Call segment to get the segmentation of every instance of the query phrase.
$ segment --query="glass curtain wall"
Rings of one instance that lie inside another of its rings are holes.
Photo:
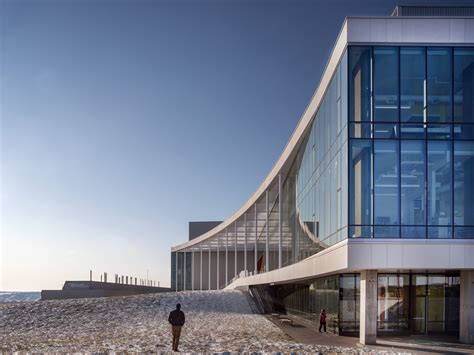
[[[411,331],[414,333],[426,334],[427,333],[455,333],[459,332],[459,319],[460,305],[459,301],[460,293],[460,284],[459,275],[441,275],[419,274],[413,274],[411,277],[411,292],[410,297]]]
[[[332,276],[289,285],[274,286],[277,291],[276,293],[281,300],[285,309],[288,313],[297,315],[308,320],[319,324],[319,314],[322,308],[326,310],[327,318],[327,325],[330,330],[336,333],[340,333],[349,334],[357,332],[359,328],[359,297],[360,279],[358,275],[351,274]]]
[[[276,287],[285,307],[285,309],[288,313],[297,315],[313,322],[319,323],[319,314],[321,309],[325,308],[327,316],[327,326],[332,330],[337,332],[338,318],[339,290],[339,276],[332,276],[302,283],[298,283],[293,285],[286,285],[282,287]]]
[[[215,241],[219,240],[219,263],[217,262],[217,248],[206,241],[197,246],[208,256],[211,252],[211,289],[218,283],[225,287],[226,266],[228,282],[245,268],[248,272],[259,273],[273,270],[279,267],[280,232],[281,230],[281,266],[290,265],[306,258],[338,242],[347,237],[348,215],[348,190],[347,165],[348,139],[347,124],[348,106],[347,55],[344,54],[334,73],[323,97],[317,112],[314,116],[298,153],[290,169],[281,175],[281,197],[279,193],[279,180],[273,182],[251,208],[245,212],[246,223],[239,218],[237,232],[234,225],[228,227],[229,237],[223,238],[222,234],[213,237]],[[184,257],[181,250],[174,259],[171,278],[179,290],[184,281],[184,275],[188,276],[188,261],[184,262]],[[244,265],[242,250],[247,249],[247,265]],[[237,269],[235,269],[235,243],[238,249],[237,262]],[[228,254],[227,267],[225,261],[225,250],[227,244]],[[203,266],[204,274],[209,268],[209,263]],[[244,240],[245,230],[247,234],[246,244],[244,249]],[[216,269],[219,264],[219,277]]]
[[[345,274],[340,276],[339,281],[340,288],[339,289],[339,325],[340,333],[345,333],[347,334],[359,332],[360,294],[360,274]]]
[[[347,162],[347,56],[344,55],[335,72],[321,101],[319,108],[314,117],[305,141],[298,155],[297,162],[292,168],[284,187],[285,194],[289,189],[289,185],[293,184],[292,176],[295,180],[295,200],[294,211],[290,208],[285,210],[285,220],[294,222],[294,238],[292,259],[285,258],[285,262],[293,263],[303,259],[339,242],[347,236],[347,176],[345,167]]]
[[[349,237],[403,238],[474,238],[474,219],[464,206],[474,203],[474,194],[464,193],[473,190],[474,138],[474,48],[424,47],[354,47],[349,47],[348,77],[349,85]]]
[[[439,274],[378,274],[378,332],[385,333],[392,333],[409,332],[417,334],[436,333],[455,333],[459,331],[459,275]]]
[[[378,274],[378,310],[377,329],[384,332],[396,330],[397,331],[409,329],[409,308],[410,282],[409,275],[391,275]]]

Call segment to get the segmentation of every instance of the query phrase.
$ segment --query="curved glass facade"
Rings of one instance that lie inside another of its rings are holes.
[[[474,215],[468,207],[474,203],[474,48],[410,46],[349,46],[341,56],[315,112],[302,137],[298,148],[283,165],[280,172],[250,206],[234,220],[204,240],[173,251],[171,278],[174,290],[223,288],[238,277],[266,272],[296,263],[347,238],[409,238],[413,239],[474,238]]]
[[[294,208],[288,208],[289,214],[287,218],[295,216],[294,233],[294,239],[297,252],[287,263],[293,263],[303,259],[327,247],[335,244],[345,238],[347,234],[347,175],[346,171],[347,155],[347,57],[344,55],[330,83],[318,110],[314,117],[306,142],[299,154],[298,160],[290,174],[296,177]]]

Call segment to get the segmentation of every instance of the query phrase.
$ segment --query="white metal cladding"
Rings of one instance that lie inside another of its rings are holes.
[[[344,22],[319,84],[308,106],[300,119],[294,132],[279,158],[268,175],[256,191],[243,206],[225,221],[211,230],[192,240],[173,247],[171,252],[182,251],[192,247],[199,247],[200,243],[224,231],[247,213],[251,213],[252,208],[271,186],[278,184],[279,174],[292,163],[307,131],[311,124],[314,115],[318,109],[334,73],[348,45],[355,44],[391,44],[408,45],[412,44],[435,45],[439,44],[452,45],[472,45],[474,41],[474,18],[442,17],[347,17]]]

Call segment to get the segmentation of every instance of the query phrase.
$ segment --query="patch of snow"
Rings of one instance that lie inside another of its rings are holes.
[[[3,329],[0,333],[0,351],[55,352],[171,352],[171,329],[167,320],[169,312],[175,309],[176,303],[180,303],[186,316],[186,323],[182,331],[179,348],[183,352],[257,352],[261,353],[282,352],[304,352],[311,353],[332,352],[357,353],[363,350],[358,348],[306,345],[295,342],[278,327],[261,315],[253,314],[245,294],[239,291],[191,291],[187,292],[154,294],[134,296],[87,299],[59,300],[0,304],[0,320]]]

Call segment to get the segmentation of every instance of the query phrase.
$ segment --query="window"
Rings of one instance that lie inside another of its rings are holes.
[[[461,48],[454,50],[454,118],[455,122],[474,123],[474,48]]]
[[[350,120],[358,122],[371,120],[371,97],[370,99],[371,93],[371,47],[349,47],[349,54],[350,58],[349,63],[349,78]]]
[[[425,141],[412,141],[402,140],[401,144],[401,223],[404,225],[426,225],[426,215],[425,211],[426,205],[425,182],[426,175],[425,172],[426,160]]]
[[[372,224],[372,191],[372,142],[369,140],[353,140],[350,144],[350,224],[363,225],[368,225]]]
[[[455,225],[474,225],[474,146],[474,142],[470,141],[466,141],[464,142],[455,142],[454,145],[454,221]]]
[[[451,142],[447,141],[428,141],[428,170],[427,174],[428,178],[428,225],[452,225],[451,215],[452,201],[451,154]],[[446,237],[442,235],[438,237]]]
[[[349,140],[348,169],[349,225],[348,236],[354,238],[474,238],[474,209],[468,207],[474,204],[474,47],[464,48],[440,47],[400,47],[348,47],[349,120],[348,131]]]
[[[403,329],[408,329],[409,311],[409,294],[410,288],[409,275],[398,275],[394,274],[388,275],[379,274],[378,277],[378,331],[391,331]]]
[[[427,117],[428,122],[451,122],[451,95],[452,79],[451,75],[452,71],[451,58],[451,48],[428,48],[427,53],[427,98],[428,102]]]
[[[424,114],[425,76],[425,48],[410,47],[400,48],[400,117],[402,122],[422,122]]]
[[[386,47],[374,48],[374,121],[379,121],[398,122],[398,48]]]
[[[375,237],[399,237],[398,227],[389,227],[395,225],[399,225],[399,218],[398,214],[399,210],[399,180],[398,157],[398,142],[393,140],[375,140],[374,147],[374,224],[380,226],[375,229]]]

